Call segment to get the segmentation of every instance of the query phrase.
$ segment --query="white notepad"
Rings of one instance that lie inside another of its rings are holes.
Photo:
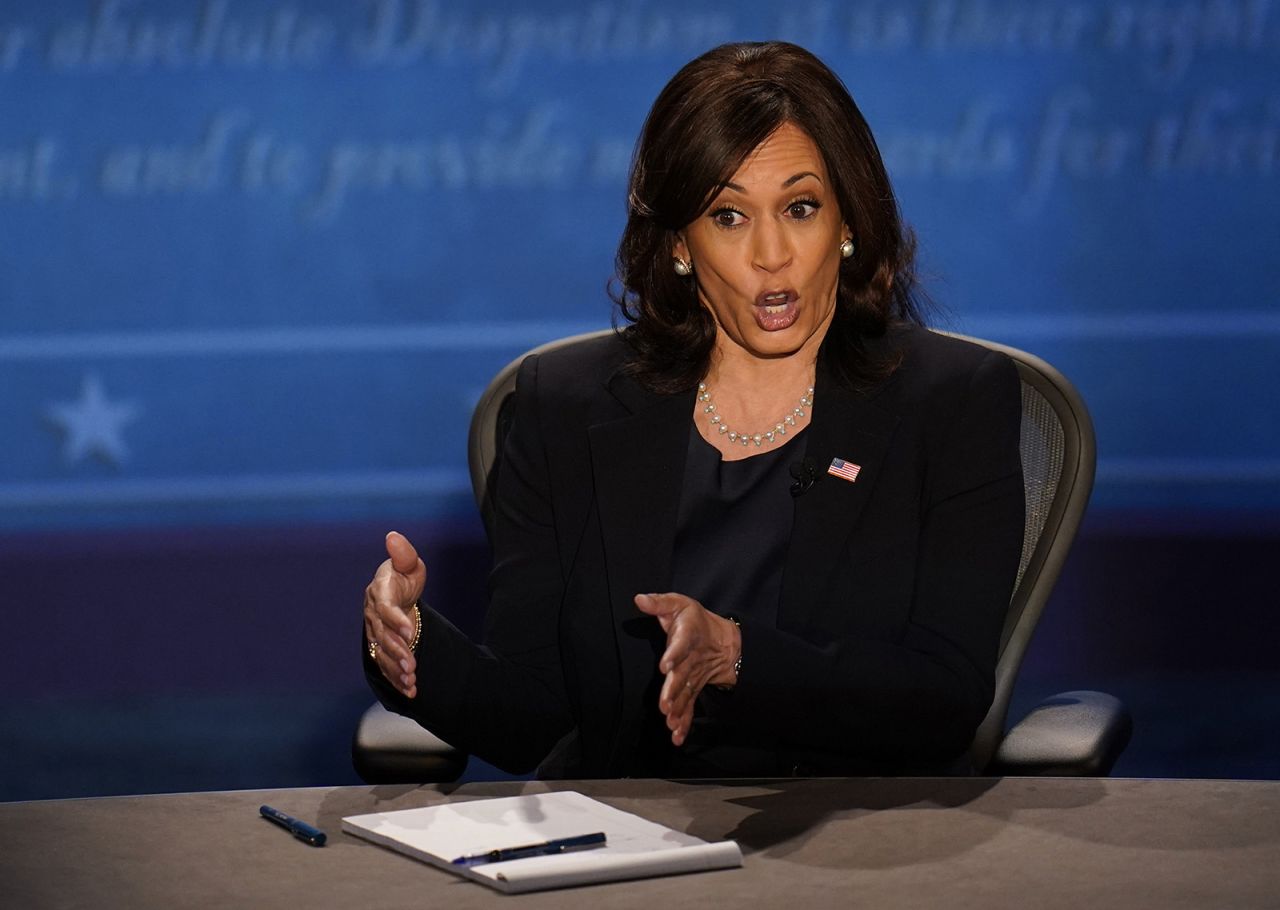
[[[342,818],[343,831],[506,892],[515,893],[613,881],[739,867],[743,864],[741,852],[735,841],[710,843],[621,811],[576,792],[568,791],[453,803],[437,806]],[[604,831],[607,845],[582,851],[466,866],[452,864],[456,857]]]

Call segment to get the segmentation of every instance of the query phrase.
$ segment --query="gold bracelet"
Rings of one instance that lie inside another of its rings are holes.
[[[742,663],[741,630],[741,624],[737,617],[732,615],[724,617],[732,621],[739,631],[739,653],[733,665],[734,679],[733,685],[716,685],[715,688],[724,691],[731,691],[736,685],[739,679]]]
[[[735,685],[740,676],[742,665],[742,653],[743,651],[741,639],[741,624],[737,617],[732,615],[728,617],[735,625],[739,631],[739,653],[734,663],[733,668],[735,679]]]
[[[414,612],[415,627],[414,636],[408,647],[411,652],[417,648],[421,637],[422,630],[421,607],[420,602],[417,602],[410,608]]]

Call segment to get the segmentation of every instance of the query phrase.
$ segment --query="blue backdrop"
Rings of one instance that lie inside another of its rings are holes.
[[[1094,413],[1101,450],[1094,516],[1144,514],[1185,527],[1268,517],[1280,503],[1280,255],[1280,10],[1257,0],[802,2],[436,2],[432,0],[9,1],[0,8],[0,520],[12,579],[0,607],[8,648],[29,639],[30,569],[54,548],[97,554],[128,540],[204,539],[205,552],[281,528],[369,529],[411,524],[429,536],[476,541],[463,451],[470,407],[491,374],[520,351],[554,337],[610,323],[609,281],[631,148],[652,97],[683,62],[721,41],[786,37],[817,51],[844,78],[877,134],[908,220],[918,231],[925,287],[945,309],[941,325],[1026,348],[1053,362],[1077,383]],[[72,692],[155,690],[160,670],[120,684],[127,646],[94,640],[90,669],[73,668],[60,687]],[[230,650],[243,628],[235,609],[187,596],[181,616]],[[98,602],[139,623],[142,644],[164,637],[143,622],[137,591],[97,579]],[[48,692],[37,657],[15,655],[8,679],[21,692]],[[346,616],[363,580],[326,592],[325,616]],[[229,665],[206,688],[254,682]],[[376,564],[379,538],[373,534],[363,564]]]

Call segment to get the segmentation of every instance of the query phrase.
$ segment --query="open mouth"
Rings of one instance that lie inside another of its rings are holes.
[[[790,301],[790,294],[784,291],[764,295],[758,305],[762,306],[767,314],[774,315],[785,312],[787,305]]]
[[[753,307],[753,314],[759,327],[766,331],[777,331],[790,327],[795,321],[798,315],[798,295],[791,289],[767,291],[758,296]]]

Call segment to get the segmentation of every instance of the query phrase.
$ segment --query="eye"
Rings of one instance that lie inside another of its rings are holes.
[[[814,216],[822,205],[815,200],[807,199],[795,200],[787,206],[787,211],[788,216],[796,220],[806,220]]]
[[[745,215],[738,210],[728,207],[723,207],[711,213],[710,217],[718,226],[725,227],[737,227],[745,222]]]

